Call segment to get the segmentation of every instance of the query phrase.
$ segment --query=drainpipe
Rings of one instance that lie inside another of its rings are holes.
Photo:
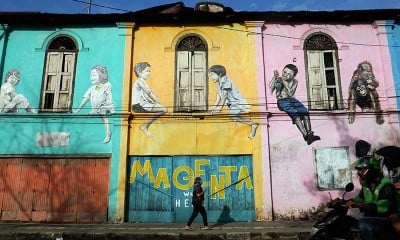
[[[274,211],[273,188],[272,183],[272,166],[271,157],[270,144],[269,123],[269,119],[271,115],[268,111],[267,90],[268,86],[266,78],[265,54],[264,51],[265,48],[264,43],[264,31],[266,30],[265,21],[264,23],[261,27],[261,42],[262,54],[263,74],[264,87],[265,105],[266,103],[265,108],[267,116],[266,116],[267,121],[266,125],[267,131],[266,130],[268,145],[267,143],[268,150],[268,154],[269,174],[270,196],[271,204],[271,213],[272,221],[274,221],[275,220]]]
[[[0,36],[0,40],[3,40],[2,52],[0,60],[0,76],[2,80],[3,78],[4,68],[6,52],[9,36],[9,35],[11,31],[9,26],[7,25],[9,24],[1,24],[0,26],[0,30],[3,30],[2,34]],[[0,81],[1,83],[1,79]]]

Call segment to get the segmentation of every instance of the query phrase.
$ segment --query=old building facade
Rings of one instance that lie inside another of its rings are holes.
[[[292,64],[298,66],[296,98],[306,105],[310,113],[311,130],[322,139],[306,145],[301,131],[297,131],[297,122],[293,122],[285,113],[279,110],[275,93],[267,95],[267,106],[272,115],[268,118],[269,132],[269,140],[272,192],[280,195],[272,194],[276,216],[290,218],[291,213],[298,216],[302,214],[301,210],[308,212],[313,210],[309,205],[317,205],[329,195],[325,192],[343,187],[346,183],[357,179],[352,164],[357,158],[355,144],[360,138],[372,144],[370,153],[384,146],[391,145],[399,145],[398,116],[392,109],[397,109],[396,96],[388,43],[388,34],[386,30],[386,21],[371,20],[363,23],[354,22],[350,24],[336,23],[272,23],[266,23],[263,39],[266,78],[269,82],[273,77],[275,69],[280,73],[286,64]],[[372,106],[364,106],[361,97],[358,97],[365,84],[365,91],[370,91],[370,97],[374,96]],[[371,83],[361,84],[364,74],[369,76]],[[287,176],[284,181],[280,181],[282,175]],[[302,196],[300,200],[289,196]]]
[[[210,222],[225,221],[253,221],[298,219],[316,213],[328,196],[327,191],[337,195],[347,182],[358,182],[351,164],[356,160],[354,143],[360,139],[370,142],[373,150],[386,145],[400,145],[397,94],[399,42],[397,10],[385,10],[330,12],[235,12],[223,6],[217,5],[205,12],[200,4],[194,9],[185,7],[181,2],[125,14],[95,15],[26,14],[30,21],[21,20],[17,14],[8,13],[0,16],[0,61],[2,110],[0,114],[1,128],[1,220],[87,222],[185,222],[190,215],[191,191],[194,177],[202,176],[207,195],[206,205]],[[288,77],[291,72],[294,80],[292,96],[297,105],[281,103],[287,94],[273,81]],[[288,107],[297,107],[300,102],[307,110],[306,117],[292,118],[286,113]],[[162,106],[159,111],[142,101],[155,101],[143,89],[145,83]],[[228,96],[228,104],[216,105],[226,89],[236,91]],[[358,97],[361,88],[369,91],[370,99]],[[218,78],[209,73],[225,69]],[[136,107],[138,103],[150,112],[142,112]]]
[[[2,86],[1,91],[2,104],[1,117],[2,125],[1,129],[2,141],[1,155],[2,177],[2,220],[43,221],[65,221],[102,222],[107,221],[108,209],[112,214],[112,197],[109,193],[117,181],[110,173],[118,169],[119,155],[114,153],[113,145],[119,145],[121,118],[99,112],[91,100],[90,89],[96,85],[93,81],[91,72],[97,65],[95,72],[102,72],[101,82],[110,83],[115,111],[121,105],[122,99],[120,82],[123,74],[125,38],[117,25],[108,25],[84,27],[71,24],[60,25],[47,22],[38,27],[16,23],[2,24],[1,51]],[[102,54],[105,47],[111,51],[109,55]],[[77,111],[84,98],[86,103],[80,107],[81,111]],[[111,47],[109,42],[115,43]]]

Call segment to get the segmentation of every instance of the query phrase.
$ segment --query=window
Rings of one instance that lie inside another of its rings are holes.
[[[41,112],[69,112],[72,104],[72,91],[75,75],[75,68],[77,53],[77,46],[74,40],[68,36],[59,36],[51,41],[47,48],[43,81],[41,97]]]
[[[347,147],[335,147],[333,148],[324,148],[314,149],[315,163],[316,171],[317,185],[318,189],[324,190],[333,189],[343,189],[347,183],[351,182],[351,173],[348,149]]]
[[[339,67],[337,59],[337,46],[334,40],[330,37],[321,33],[320,33],[309,36],[305,41],[304,46],[307,62],[308,93],[309,99],[309,108],[312,110],[330,110],[343,109],[343,102],[341,94],[341,90],[339,76]]]
[[[207,44],[199,36],[194,35],[184,37],[177,43],[176,50],[176,69],[175,92],[175,103],[174,112],[186,112],[207,111],[207,98],[208,94],[207,89]]]

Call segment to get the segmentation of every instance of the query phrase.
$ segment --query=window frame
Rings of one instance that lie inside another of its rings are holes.
[[[42,84],[40,104],[40,112],[58,112],[62,113],[71,112],[73,104],[73,92],[75,83],[77,59],[78,55],[78,45],[75,39],[71,36],[62,34],[54,37],[49,43],[46,49],[45,60],[45,64],[43,70]],[[56,72],[51,72],[50,67],[55,62],[57,65]],[[51,82],[51,81],[53,76],[55,81]],[[64,70],[68,67],[67,71]]]
[[[340,110],[344,109],[341,87],[338,53],[336,42],[328,35],[319,32],[311,35],[307,38],[304,44],[304,48],[306,68],[307,89],[309,102],[308,106],[310,110]],[[331,54],[332,66],[326,66],[325,56],[326,52]],[[335,84],[328,84],[327,73],[332,70],[334,75],[330,74],[333,78]],[[317,61],[314,60],[318,57]]]
[[[344,189],[346,184],[352,181],[352,174],[350,158],[349,151],[349,147],[345,146],[341,147],[329,147],[315,148],[313,149],[315,173],[316,185],[317,189],[322,191],[327,190],[340,190]],[[333,179],[333,183],[328,181]],[[327,181],[325,180],[328,178],[332,178]]]
[[[183,113],[206,112],[208,109],[208,76],[207,72],[208,68],[208,48],[207,43],[199,34],[188,34],[181,37],[177,42],[175,49],[175,54],[176,58],[175,65],[175,79],[174,102],[174,112]],[[188,93],[189,105],[182,102],[184,98],[181,93],[186,91]],[[186,83],[186,89],[181,83],[182,77],[182,73],[187,75],[188,80]],[[181,64],[182,64],[182,58],[186,62],[188,71],[185,71]],[[196,95],[198,98],[200,94],[204,97],[199,102],[196,106]],[[196,61],[199,57],[202,62],[201,67],[196,69],[198,66]],[[197,85],[199,81],[196,77],[200,75],[200,80],[203,84],[201,86]],[[187,57],[187,61],[183,58]],[[201,90],[203,90],[203,94],[201,94]]]

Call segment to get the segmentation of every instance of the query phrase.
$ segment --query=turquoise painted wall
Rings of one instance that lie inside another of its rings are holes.
[[[0,56],[4,56],[4,61],[0,62],[4,66],[4,70],[0,73],[2,85],[5,81],[4,77],[7,71],[13,68],[19,69],[21,76],[20,83],[16,86],[16,91],[23,94],[29,101],[33,108],[39,108],[42,79],[44,69],[46,50],[47,45],[52,38],[60,34],[66,34],[74,38],[79,46],[76,68],[75,83],[73,95],[73,108],[77,108],[81,101],[86,90],[91,86],[90,77],[90,69],[97,64],[107,67],[110,82],[112,86],[113,101],[115,106],[116,113],[121,112],[122,100],[122,85],[124,65],[124,56],[125,40],[124,29],[120,29],[116,26],[83,27],[55,29],[51,28],[45,29],[22,29],[12,28],[5,49],[3,49],[5,38],[0,38]],[[26,113],[22,110],[18,113],[4,113],[0,114],[0,155],[40,155],[44,154],[53,155],[63,154],[74,155],[91,155],[98,154],[111,156],[110,176],[109,213],[109,220],[113,222],[116,210],[116,194],[118,175],[120,136],[120,129],[121,121],[117,114],[109,117],[112,133],[112,138],[109,144],[102,144],[105,132],[101,119],[98,115],[87,116],[91,108],[89,101],[80,113]],[[36,147],[36,136],[37,132],[66,132],[70,133],[69,145],[62,147]],[[0,27],[0,37],[4,31]]]
[[[396,24],[392,21],[388,21],[388,24],[386,24],[386,29],[388,33],[392,33],[393,34],[388,34],[388,43],[392,66],[392,71],[394,82],[396,96],[397,108],[398,110],[400,107],[400,54],[400,24],[398,23]],[[399,112],[398,116],[399,122],[400,120],[400,114]],[[393,28],[393,24],[395,24],[394,26]]]

